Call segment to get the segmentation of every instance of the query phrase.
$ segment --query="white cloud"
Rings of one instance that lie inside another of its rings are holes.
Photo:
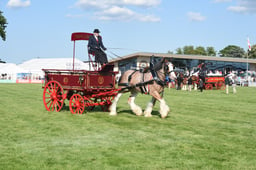
[[[187,15],[189,19],[189,20],[194,21],[203,21],[207,18],[206,17],[201,15],[200,13],[194,12],[188,12]]]
[[[156,17],[152,15],[146,15],[137,13],[127,8],[117,6],[113,6],[113,7],[104,10],[100,12],[96,12],[95,15],[95,17],[101,20],[111,20],[126,21],[130,21],[135,20],[145,22],[156,22],[160,21],[160,18]]]
[[[75,7],[77,7],[86,10],[86,11],[90,10],[90,12],[93,16],[95,19],[102,20],[112,20],[127,21],[136,20],[144,22],[157,22],[161,19],[153,15],[144,14],[136,12],[136,7],[149,9],[150,8],[158,6],[161,2],[161,0],[93,0],[95,1],[89,0],[79,0],[75,3]]]
[[[227,8],[229,9],[228,10],[230,11],[242,13],[249,11],[248,10],[246,7],[242,6],[231,6]]]
[[[7,4],[8,7],[12,8],[16,8],[27,7],[31,5],[31,4],[30,0],[24,0],[26,1],[18,0],[9,0]]]
[[[161,0],[93,0],[95,1],[89,0],[78,0],[75,5],[76,6],[78,6],[82,8],[86,8],[87,9],[91,7],[96,8],[106,8],[110,6],[120,6],[129,5],[136,6],[149,7],[153,7],[159,5],[161,2]]]
[[[128,5],[143,6],[149,6],[147,7],[155,6],[159,5],[161,2],[161,0],[121,0],[116,2],[119,2],[124,5]]]
[[[232,0],[215,0],[212,2],[217,3],[230,2],[232,2]]]
[[[237,0],[237,5],[235,6],[229,6],[228,9],[230,11],[240,13],[256,13],[256,1],[254,0]]]
[[[84,9],[103,9],[109,7],[109,5],[103,0],[94,0],[96,1],[88,0],[78,0],[75,4],[76,7]]]

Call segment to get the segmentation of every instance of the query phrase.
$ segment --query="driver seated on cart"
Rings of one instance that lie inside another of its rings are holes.
[[[94,34],[89,37],[88,46],[88,51],[90,54],[94,54],[95,56],[95,62],[100,63],[102,65],[104,65],[108,63],[108,61],[106,53],[103,51],[107,50],[105,46],[103,44],[101,36],[99,36],[100,31],[98,30],[100,29],[94,29],[93,33]]]

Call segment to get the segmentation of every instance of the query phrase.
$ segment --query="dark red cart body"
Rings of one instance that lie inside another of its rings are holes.
[[[45,84],[52,80],[59,82],[65,90],[74,90],[83,91],[85,94],[96,93],[103,91],[106,91],[113,90],[115,86],[115,78],[116,72],[115,72],[110,68],[114,65],[108,65],[105,67],[111,67],[108,69],[103,69],[108,71],[97,71],[77,70],[67,70],[47,69],[42,69],[45,73]]]

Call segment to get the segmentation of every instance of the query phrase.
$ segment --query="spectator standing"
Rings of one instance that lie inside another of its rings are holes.
[[[202,93],[203,91],[203,89],[204,83],[202,78],[200,78],[199,83],[199,88]]]
[[[236,83],[234,78],[232,78],[232,86],[233,94],[235,94],[237,92],[236,87]]]
[[[177,78],[177,90],[181,90],[181,87],[183,79],[183,75],[180,73]]]
[[[192,79],[191,75],[188,79],[188,91],[191,91],[192,89]]]
[[[226,76],[225,79],[226,93],[227,94],[229,94],[229,85],[230,83],[229,76]]]

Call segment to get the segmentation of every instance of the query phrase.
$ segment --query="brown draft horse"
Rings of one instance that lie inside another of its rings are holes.
[[[144,116],[147,117],[152,117],[151,113],[157,99],[160,103],[160,109],[159,111],[162,118],[163,118],[167,117],[169,110],[170,110],[163,97],[164,87],[164,82],[166,75],[170,74],[174,74],[176,73],[172,72],[173,69],[173,65],[165,59],[164,58],[154,66],[153,67],[152,71],[150,72],[143,73],[139,71],[131,70],[126,71],[121,77],[119,83],[119,88],[125,90],[121,90],[114,99],[109,109],[110,111],[110,115],[117,115],[116,107],[119,100],[123,93],[130,92],[131,94],[128,100],[128,103],[133,113],[139,116],[143,115],[143,113],[142,108],[135,104],[135,99],[139,92],[151,95],[152,97],[151,101],[148,103],[147,107],[144,112]],[[151,82],[152,83],[147,83],[147,82]]]

